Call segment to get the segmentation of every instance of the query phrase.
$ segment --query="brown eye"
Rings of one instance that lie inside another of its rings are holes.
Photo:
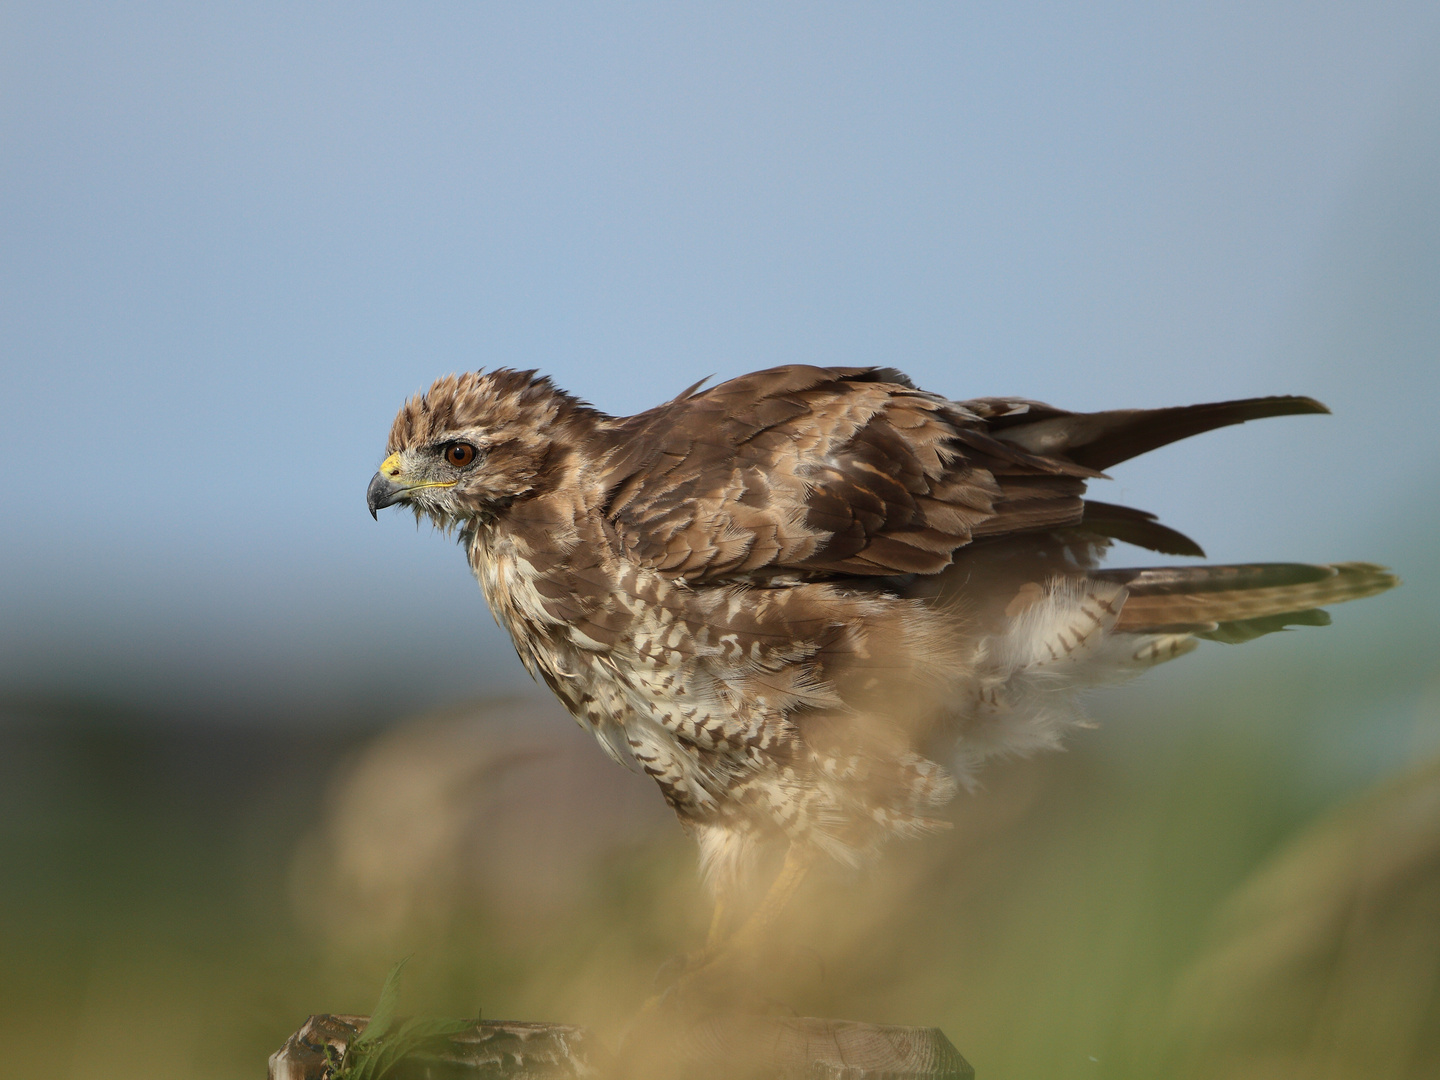
[[[476,448],[468,443],[458,442],[449,444],[445,449],[443,455],[448,464],[458,468],[462,468],[472,463],[478,454]]]

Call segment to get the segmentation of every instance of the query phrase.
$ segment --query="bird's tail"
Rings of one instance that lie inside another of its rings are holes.
[[[1096,570],[1023,584],[1006,605],[1002,628],[985,639],[974,675],[974,694],[962,697],[957,727],[964,732],[954,751],[955,776],[968,785],[979,763],[997,754],[1025,754],[1059,745],[1063,733],[1087,721],[1076,697],[1087,688],[1120,681],[1195,649],[1200,638],[1237,644],[1289,626],[1328,624],[1324,605],[1375,595],[1399,583],[1386,569],[1365,562],[1330,565],[1256,564]]]
[[[1276,563],[1098,570],[1088,576],[1124,587],[1127,595],[1113,630],[1126,633],[1181,634],[1234,643],[1245,641],[1292,625],[1328,625],[1329,619],[1322,606],[1374,595],[1394,587],[1400,580],[1385,568],[1370,563],[1355,562],[1326,565]]]
[[[1031,452],[1048,456],[1061,456],[1088,469],[1102,470],[1167,444],[1208,431],[1253,420],[1286,415],[1328,413],[1326,406],[1308,397],[1278,396],[1153,409],[1132,409],[1087,413],[1068,413],[1043,405],[990,418],[989,431],[995,438],[1015,444]]]

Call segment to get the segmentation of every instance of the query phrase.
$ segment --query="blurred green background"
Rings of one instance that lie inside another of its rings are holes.
[[[769,988],[772,1002],[800,1013],[941,1026],[985,1076],[1427,1076],[1435,1073],[1440,948],[1440,681],[1414,678],[1429,662],[1427,649],[1348,641],[1343,613],[1338,626],[1230,652],[1202,671],[1155,672],[1154,685],[1100,694],[1094,706],[1105,727],[1077,738],[1069,753],[994,767],[982,792],[960,799],[953,833],[894,852],[874,875],[821,874],[800,897],[795,944]],[[11,1076],[258,1076],[265,1056],[312,1011],[368,1011],[387,966],[409,954],[405,1006],[420,1012],[589,1023],[613,1040],[667,958],[697,945],[709,916],[691,848],[641,779],[614,768],[544,697],[463,704],[422,717],[325,731],[200,729],[92,706],[35,705],[11,716],[4,729],[4,978],[1,1016]],[[537,769],[568,792],[560,803],[541,800]]]
[[[767,991],[777,1008],[944,1029],[983,1077],[1428,1077],[1440,1070],[1440,677],[1437,666],[1440,343],[1440,11],[1433,4],[1005,5],[520,5],[338,6],[9,3],[0,5],[0,445],[7,468],[0,551],[0,1075],[30,1078],[250,1077],[310,1012],[368,1010],[391,963],[407,954],[406,1009],[591,1024],[613,1039],[667,957],[695,946],[709,919],[691,848],[648,783],[617,768],[524,675],[452,546],[393,517],[372,524],[361,501],[396,406],[439,374],[486,365],[534,366],[617,414],[652,405],[697,380],[789,361],[894,365],[955,398],[1016,392],[1080,410],[1307,392],[1336,416],[1277,420],[1204,436],[1127,464],[1099,497],[1156,511],[1222,560],[1377,560],[1401,573],[1403,589],[1334,611],[1335,625],[1203,650],[1091,701],[1099,725],[1050,758],[997,764],[955,808],[953,832],[894,852],[874,874],[814,879]],[[566,777],[559,802],[537,796],[538,769]]]

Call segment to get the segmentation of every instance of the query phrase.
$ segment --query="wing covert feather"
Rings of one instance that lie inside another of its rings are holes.
[[[665,573],[696,582],[800,576],[930,574],[947,567],[954,551],[974,538],[1025,529],[1073,525],[1081,519],[1084,479],[1097,473],[1073,462],[1045,458],[988,436],[983,420],[965,407],[916,389],[898,373],[887,369],[823,368],[794,365],[749,374],[615,423],[615,449],[609,463],[607,516],[630,557]]]

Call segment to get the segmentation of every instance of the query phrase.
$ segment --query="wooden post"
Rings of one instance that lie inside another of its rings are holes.
[[[327,1048],[339,1056],[351,1040],[363,1029],[368,1018],[359,1016],[319,1014],[310,1016],[302,1027],[290,1036],[282,1047],[270,1056],[268,1063],[268,1080],[320,1080],[325,1074],[327,1063]]]
[[[394,1080],[694,1080],[973,1080],[974,1071],[939,1029],[890,1026],[826,1019],[760,1016],[712,1017],[666,1032],[663,1038],[629,1039],[619,1058],[613,1057],[585,1028],[545,1023],[480,1021],[471,1030],[439,1040],[435,1049],[413,1055],[389,1074]],[[269,1060],[269,1080],[328,1080],[326,1047],[337,1058],[365,1025],[366,1017],[314,1015]]]
[[[974,1071],[938,1028],[893,1026],[829,1019],[769,1016],[732,1016],[712,1018],[692,1025],[687,1035],[688,1052],[681,1052],[682,1066],[674,1075],[719,1080],[741,1075],[778,1080],[973,1080]]]
[[[438,1040],[436,1048],[417,1053],[388,1074],[394,1080],[438,1080],[448,1077],[505,1080],[587,1080],[605,1075],[610,1059],[596,1039],[582,1028],[555,1024],[523,1022],[477,1021],[470,1030]],[[328,1080],[328,1062],[343,1055],[350,1041],[362,1031],[369,1019],[365,1016],[312,1015],[269,1060],[269,1080]]]

